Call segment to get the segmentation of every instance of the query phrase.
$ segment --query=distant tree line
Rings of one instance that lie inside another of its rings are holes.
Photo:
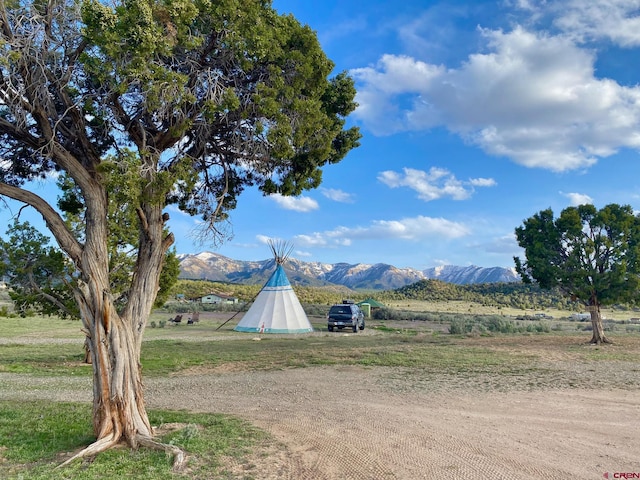
[[[580,306],[563,295],[559,289],[544,290],[534,284],[525,284],[517,282],[505,283],[492,283],[461,285],[443,282],[438,280],[423,280],[392,291],[386,291],[377,296],[382,301],[418,300],[425,301],[464,301],[478,303],[482,305],[496,307],[509,307],[519,309],[537,309],[554,308],[564,310],[579,310]]]
[[[558,290],[544,290],[534,284],[512,283],[495,283],[460,285],[434,280],[423,280],[394,290],[374,291],[353,291],[340,286],[325,287],[293,286],[301,303],[309,305],[329,305],[348,299],[359,302],[371,297],[383,303],[387,303],[408,300],[440,302],[445,301],[465,301],[493,307],[507,307],[525,310],[541,310],[551,308],[570,311],[580,309],[581,305],[572,301]],[[262,286],[237,284],[199,280],[179,280],[173,290],[175,294],[182,294],[188,299],[197,298],[214,292],[234,296],[242,302],[252,302]]]

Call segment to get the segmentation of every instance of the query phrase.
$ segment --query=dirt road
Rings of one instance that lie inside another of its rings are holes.
[[[252,475],[258,479],[519,479],[601,479],[607,471],[612,479],[617,472],[640,472],[640,393],[636,390],[596,389],[552,389],[521,391],[514,387],[503,393],[490,392],[480,385],[446,384],[446,379],[436,379],[433,392],[414,388],[416,379],[402,377],[406,373],[398,369],[346,367],[322,367],[271,372],[229,373],[152,380],[148,386],[148,401],[152,407],[176,408],[175,401],[180,392],[190,391],[183,407],[198,411],[223,412],[238,415],[271,432],[286,448],[265,458],[257,455]]]

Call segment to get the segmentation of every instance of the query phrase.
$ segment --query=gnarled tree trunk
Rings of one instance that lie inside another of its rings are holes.
[[[99,307],[103,311],[88,311],[83,314],[83,318],[91,318],[85,324],[89,332],[88,338],[93,368],[93,406],[94,432],[99,440],[117,442],[123,440],[133,447],[137,444],[136,439],[138,435],[151,436],[152,431],[144,405],[140,364],[140,350],[135,339],[135,333],[129,323],[117,314],[111,301],[106,293]]]
[[[109,291],[109,273],[107,245],[106,196],[103,189],[97,189],[93,194],[87,195],[87,237],[80,260],[81,279],[75,294],[79,306],[91,362],[93,366],[93,426],[97,441],[61,464],[66,464],[77,458],[94,455],[123,442],[134,449],[141,445],[166,451],[174,454],[174,468],[179,469],[183,466],[185,458],[181,450],[171,445],[163,445],[153,440],[153,432],[145,407],[140,359],[143,332],[157,294],[164,257],[173,240],[171,234],[163,238],[163,227],[166,220],[159,206],[143,206],[138,211],[141,229],[137,263],[131,278],[131,284],[126,305],[119,313]]]
[[[600,310],[600,306],[596,304],[588,306],[590,313],[593,333],[591,339],[589,343],[599,345],[603,343],[611,343],[604,333],[604,329]]]

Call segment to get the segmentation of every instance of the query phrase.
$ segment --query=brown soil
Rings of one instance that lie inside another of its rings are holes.
[[[407,372],[398,369],[346,367],[322,367],[271,372],[229,373],[153,380],[149,382],[147,400],[155,408],[185,408],[196,411],[230,413],[244,418],[271,433],[281,445],[271,445],[251,458],[228,466],[240,478],[271,479],[519,479],[603,478],[605,473],[640,472],[640,395],[638,389],[626,390],[612,388],[580,389],[522,389],[516,384],[497,392],[476,379],[467,384],[462,380],[434,378],[432,391]]]

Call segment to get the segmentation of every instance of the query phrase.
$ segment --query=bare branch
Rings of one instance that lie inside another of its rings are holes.
[[[80,259],[83,247],[77,241],[71,232],[70,232],[61,216],[41,197],[32,192],[16,187],[2,183],[0,183],[0,194],[29,205],[36,209],[43,217],[49,229],[62,249],[67,253],[73,262],[77,265],[80,263]]]

